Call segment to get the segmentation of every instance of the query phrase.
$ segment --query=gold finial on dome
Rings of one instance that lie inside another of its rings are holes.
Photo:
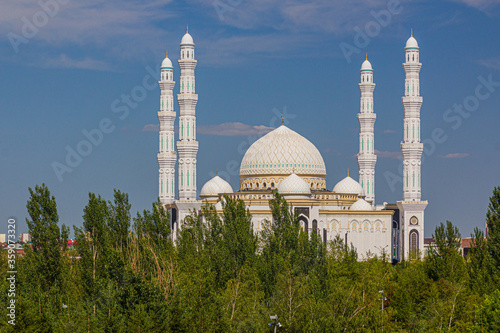
[[[347,177],[349,177],[349,169],[348,167],[347,173]]]
[[[367,54],[366,52],[366,56],[365,60],[367,60]]]
[[[284,125],[284,118],[282,114],[281,113],[282,125]]]
[[[413,37],[413,30],[411,28],[411,37]]]
[[[166,58],[168,58],[168,49],[166,52]]]
[[[216,170],[216,176],[218,176],[218,167]]]
[[[189,33],[188,26],[188,24],[186,28],[186,33]]]

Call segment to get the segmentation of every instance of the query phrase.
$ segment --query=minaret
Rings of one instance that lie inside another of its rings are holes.
[[[179,140],[177,143],[177,149],[179,153],[179,159],[178,163],[179,173],[179,181],[178,185],[179,191],[179,200],[184,201],[192,201],[196,200],[196,182],[197,178],[196,171],[198,144],[196,140],[196,120],[195,113],[198,96],[195,92],[195,75],[194,71],[197,63],[194,56],[194,43],[193,39],[187,30],[180,43],[180,59],[178,62],[181,70],[180,79],[180,93],[177,98],[179,105]]]
[[[375,194],[375,166],[377,158],[374,152],[374,125],[376,118],[376,114],[374,113],[373,94],[375,86],[373,82],[373,70],[371,64],[367,59],[362,64],[360,72],[361,76],[359,86],[361,94],[360,101],[360,112],[357,116],[360,125],[359,142],[359,152],[357,156],[359,171],[359,180],[364,192],[366,200],[374,204]]]
[[[405,49],[405,62],[402,64],[405,72],[405,92],[402,98],[402,102],[404,109],[404,137],[401,145],[401,149],[403,157],[403,201],[398,202],[401,216],[400,220],[401,226],[401,245],[404,250],[403,255],[408,259],[412,253],[418,250],[423,254],[424,227],[424,211],[427,205],[427,201],[421,201],[421,157],[423,150],[423,145],[420,140],[420,110],[422,103],[422,99],[419,88],[419,75],[421,64],[419,61],[419,48],[416,40],[411,32],[411,36],[407,41]]]
[[[175,196],[175,171],[176,153],[174,147],[174,123],[176,115],[173,106],[173,90],[175,83],[173,80],[173,66],[167,54],[161,65],[161,79],[159,82],[161,92],[160,99],[160,110],[158,113],[158,118],[160,123],[159,140],[159,152],[157,155],[159,167],[159,197],[162,204],[169,204],[173,203]]]

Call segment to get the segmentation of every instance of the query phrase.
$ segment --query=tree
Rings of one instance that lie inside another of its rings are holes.
[[[471,289],[479,293],[480,296],[490,292],[494,285],[495,274],[494,273],[494,267],[491,256],[488,250],[488,245],[483,231],[475,227],[474,232],[471,236],[472,239],[471,244],[471,248],[467,257],[467,265]]]
[[[487,234],[488,241],[487,242],[487,246],[494,263],[497,272],[500,271],[500,187],[494,187],[493,194],[490,199],[486,216]]]
[[[80,272],[85,293],[92,304],[93,308],[93,314],[96,315],[96,304],[100,280],[102,278],[108,277],[109,269],[108,257],[110,248],[109,243],[109,236],[107,226],[107,221],[109,217],[109,211],[106,201],[93,193],[89,193],[89,201],[84,209],[83,222],[83,227],[79,228],[75,227],[76,242],[77,250],[81,256],[80,265]]]
[[[121,252],[125,246],[125,242],[127,238],[131,220],[131,216],[130,211],[131,205],[128,200],[128,194],[115,189],[114,190],[114,203],[110,202],[108,203],[110,211],[110,217],[108,222],[108,226],[113,244],[113,246]]]
[[[427,265],[428,273],[431,278],[435,280],[442,278],[452,280],[456,280],[463,276],[463,269],[464,261],[459,250],[461,246],[461,235],[458,228],[449,221],[446,221],[446,225],[442,223],[436,227],[433,237],[435,244],[431,246],[430,252],[425,261]]]
[[[34,262],[36,271],[39,276],[37,280],[41,285],[44,290],[48,290],[51,286],[58,284],[61,271],[61,248],[67,244],[63,243],[68,236],[68,229],[63,224],[63,232],[62,236],[58,225],[59,217],[55,197],[51,195],[49,190],[45,184],[41,186],[36,185],[34,190],[29,187],[30,197],[26,206],[31,219],[26,219],[30,233],[32,237],[31,258]]]
[[[500,332],[500,292],[497,288],[491,295],[486,295],[484,303],[478,310],[478,315],[480,319],[479,328],[481,332]]]
[[[232,272],[231,278],[236,278],[241,268],[248,262],[253,262],[256,253],[257,239],[253,231],[252,218],[248,210],[246,210],[244,203],[241,199],[235,199],[225,196],[224,199],[223,211],[222,240],[223,250],[227,256],[228,271]]]

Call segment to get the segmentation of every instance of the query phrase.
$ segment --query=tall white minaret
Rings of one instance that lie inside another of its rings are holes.
[[[428,203],[427,201],[421,201],[421,157],[423,150],[423,145],[420,140],[420,110],[422,103],[419,86],[419,75],[421,64],[419,61],[419,48],[416,40],[411,32],[411,36],[407,41],[405,49],[405,62],[402,64],[405,72],[405,92],[402,98],[402,102],[404,109],[404,137],[401,145],[401,149],[403,157],[403,201],[398,201],[398,206],[400,210],[401,236],[401,244],[404,258],[411,258],[411,254],[418,250],[423,256],[424,232],[424,211]]]
[[[174,123],[176,115],[173,105],[173,90],[175,83],[173,80],[173,66],[167,54],[161,65],[161,77],[159,83],[161,92],[160,99],[160,110],[158,113],[158,118],[160,123],[159,140],[159,152],[157,156],[159,167],[159,197],[162,204],[172,204],[175,198],[175,174],[176,152],[174,148]]]
[[[360,101],[360,112],[357,116],[360,125],[359,142],[359,152],[357,156],[359,171],[359,182],[362,186],[367,201],[374,204],[375,196],[375,166],[377,158],[374,152],[374,125],[376,118],[376,114],[374,113],[373,94],[375,86],[373,82],[373,70],[371,64],[367,59],[362,64],[360,72],[361,76],[359,86],[361,94]]]
[[[186,33],[183,37],[180,44],[180,59],[178,62],[181,70],[180,79],[180,93],[177,98],[179,105],[179,140],[177,143],[177,149],[179,153],[179,159],[178,163],[179,173],[179,181],[178,185],[179,191],[179,200],[195,201],[197,195],[196,191],[197,171],[196,165],[197,161],[198,142],[196,140],[196,119],[195,115],[198,96],[195,92],[195,69],[197,62],[194,55],[194,41],[187,29]]]

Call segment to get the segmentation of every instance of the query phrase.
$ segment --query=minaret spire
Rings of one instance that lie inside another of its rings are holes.
[[[196,107],[198,96],[195,92],[195,70],[197,62],[194,55],[194,42],[186,27],[186,32],[181,41],[179,66],[181,70],[180,81],[180,93],[177,98],[179,105],[179,140],[177,143],[177,149],[179,153],[179,161],[178,165],[179,171],[179,200],[186,201],[195,201],[197,197],[197,188],[196,184],[197,178],[197,159],[198,143],[196,140]]]
[[[400,213],[400,243],[402,247],[402,256],[408,259],[414,258],[417,254],[423,255],[424,247],[424,210],[429,202],[421,200],[421,157],[423,150],[423,146],[420,135],[420,111],[423,99],[420,95],[419,83],[419,73],[422,65],[419,61],[419,46],[411,30],[411,36],[407,41],[405,49],[405,62],[402,64],[405,72],[405,80],[404,95],[402,98],[402,103],[404,108],[403,135],[403,140],[401,143],[401,149],[403,157],[403,200],[397,202]]]
[[[374,152],[374,124],[377,116],[374,112],[373,93],[375,86],[373,82],[373,70],[371,64],[367,59],[367,53],[366,58],[361,67],[359,88],[361,93],[360,102],[360,112],[357,116],[360,127],[359,138],[359,152],[357,156],[359,171],[359,180],[364,192],[366,200],[374,204],[375,198],[375,166],[377,158]]]
[[[174,148],[174,124],[176,116],[173,106],[173,90],[175,83],[173,80],[173,68],[172,63],[168,57],[168,50],[166,56],[161,65],[161,77],[159,83],[161,92],[160,97],[160,111],[158,111],[158,118],[160,123],[159,140],[159,151],[157,155],[159,166],[159,197],[162,204],[172,204],[175,198],[175,174],[176,152]]]

